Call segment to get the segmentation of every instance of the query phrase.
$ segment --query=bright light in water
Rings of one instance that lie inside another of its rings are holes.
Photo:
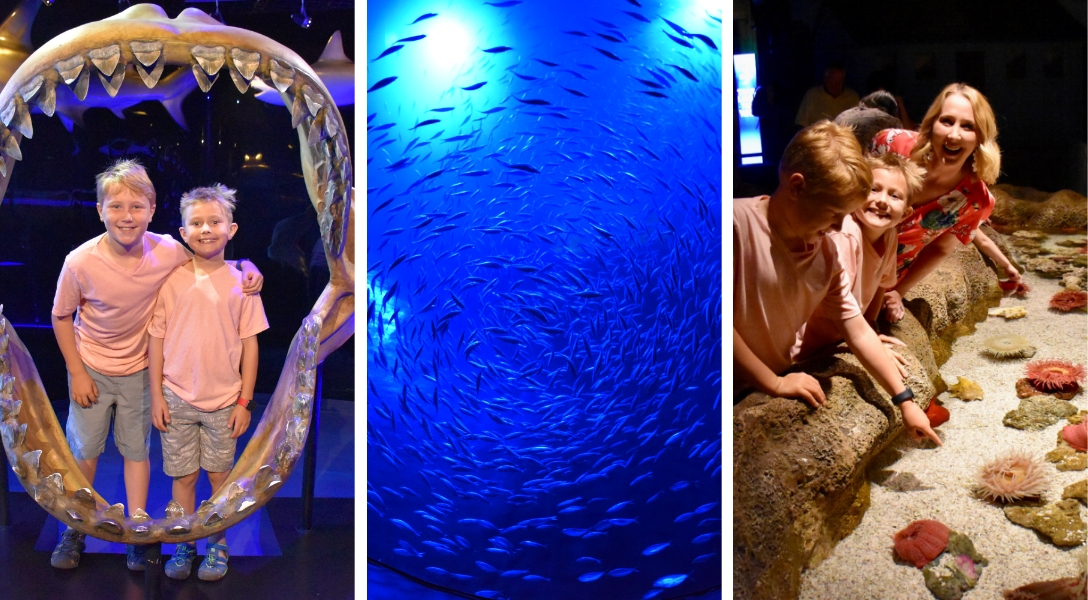
[[[473,49],[472,38],[460,22],[448,18],[434,24],[425,42],[426,47],[427,63],[434,69],[440,72],[454,69],[465,63]]]

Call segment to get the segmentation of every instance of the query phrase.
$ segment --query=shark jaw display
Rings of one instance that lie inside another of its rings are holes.
[[[8,459],[26,490],[50,514],[78,531],[109,541],[138,544],[192,541],[220,531],[240,521],[266,502],[288,477],[303,449],[313,408],[316,365],[354,333],[354,193],[350,151],[343,121],[326,87],[304,61],[289,49],[255,32],[224,26],[197,9],[189,8],[171,20],[160,7],[143,3],[102,21],[89,23],[59,35],[27,58],[0,94],[0,148],[9,161],[0,166],[0,185],[6,186],[15,165],[10,160],[21,160],[20,142],[33,136],[29,109],[35,105],[51,117],[56,109],[58,85],[69,85],[77,98],[86,99],[91,79],[95,77],[112,97],[125,85],[142,85],[125,79],[132,69],[148,87],[155,87],[166,65],[190,68],[201,90],[208,91],[224,69],[241,93],[255,80],[264,80],[282,95],[300,139],[302,167],[308,194],[316,209],[331,280],[295,336],[274,393],[250,441],[221,489],[189,515],[173,500],[167,508],[165,518],[155,519],[140,509],[126,516],[124,504],[110,504],[94,491],[78,469],[29,354],[0,310],[0,434]]]

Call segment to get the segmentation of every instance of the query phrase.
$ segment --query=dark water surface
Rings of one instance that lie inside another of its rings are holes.
[[[441,588],[483,598],[674,598],[721,587],[721,8],[711,1],[500,2],[368,3],[368,63],[367,330],[368,558]]]

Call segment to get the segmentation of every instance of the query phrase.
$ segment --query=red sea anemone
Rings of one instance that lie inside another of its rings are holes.
[[[925,411],[926,415],[929,419],[931,427],[937,427],[949,420],[950,414],[948,410],[933,400]]]
[[[1028,453],[1014,450],[984,465],[976,476],[976,482],[984,499],[997,500],[1003,502],[1009,502],[1025,498],[1039,497],[1047,488],[1048,481],[1041,463]]]
[[[1088,452],[1088,421],[1082,421],[1081,423],[1064,427],[1062,431],[1062,437],[1068,444],[1076,450],[1083,452]]]
[[[1067,361],[1055,359],[1045,359],[1026,364],[1026,376],[1037,389],[1043,391],[1076,391],[1079,387],[1078,382],[1083,381],[1087,375],[1084,366]]]
[[[950,529],[940,522],[932,520],[920,520],[913,522],[893,536],[895,552],[902,559],[913,564],[918,568],[922,568],[942,553],[948,545]]]
[[[1032,290],[1027,284],[1020,282],[1015,282],[1011,280],[1000,280],[998,283],[1002,291],[1016,297],[1023,297]]]
[[[1065,290],[1056,294],[1050,301],[1050,308],[1063,312],[1070,312],[1074,310],[1084,309],[1088,304],[1088,292],[1071,290]]]

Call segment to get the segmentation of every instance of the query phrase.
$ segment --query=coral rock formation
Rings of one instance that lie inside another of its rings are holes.
[[[1057,503],[1039,507],[1007,507],[1003,509],[1006,516],[1013,522],[1022,526],[1034,529],[1048,538],[1057,546],[1068,547],[1084,544],[1086,539],[1086,526],[1080,515],[1080,507],[1078,501],[1071,499],[1066,499]]]
[[[1076,413],[1076,408],[1068,402],[1043,395],[1037,395],[1021,400],[1017,409],[1006,413],[1002,422],[1007,426],[1023,430],[1039,430],[1044,429],[1056,423],[1062,418],[1070,416]]]

